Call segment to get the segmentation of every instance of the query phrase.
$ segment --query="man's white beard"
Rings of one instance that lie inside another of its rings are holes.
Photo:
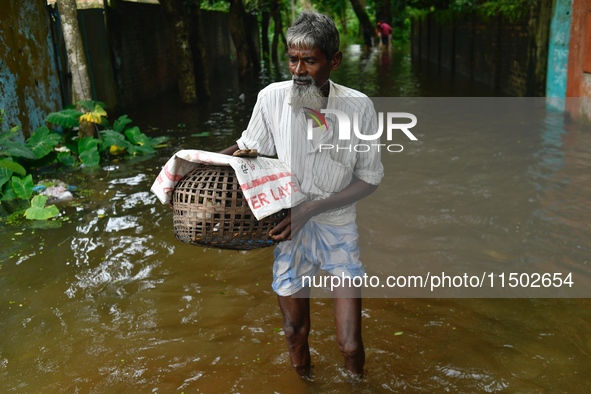
[[[304,107],[307,107],[319,111],[324,108],[327,100],[322,93],[321,89],[315,85],[315,82],[311,76],[299,77],[293,76],[294,81],[308,82],[308,84],[302,85],[294,83],[291,92],[291,105],[294,110],[298,110]]]

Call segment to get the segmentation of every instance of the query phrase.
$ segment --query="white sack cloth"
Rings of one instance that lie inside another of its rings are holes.
[[[230,165],[235,172],[243,193],[256,219],[260,220],[283,209],[295,206],[306,199],[300,189],[298,181],[291,173],[290,168],[279,160],[261,157],[255,158],[236,157],[200,150],[182,150],[175,153],[167,162],[152,185],[151,190],[163,204],[171,201],[172,193],[176,185],[182,177],[194,169],[200,164],[223,165]]]

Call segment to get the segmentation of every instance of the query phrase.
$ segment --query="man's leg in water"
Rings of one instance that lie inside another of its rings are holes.
[[[278,302],[284,317],[283,324],[283,328],[285,335],[287,341],[291,364],[295,367],[299,374],[304,377],[310,377],[311,371],[311,360],[308,342],[308,337],[310,330],[310,302],[309,298],[310,288],[303,288],[293,296],[278,296]]]
[[[345,362],[344,367],[356,377],[362,377],[365,360],[365,355],[361,332],[361,289],[339,288],[335,290],[333,303],[336,325],[337,342]]]

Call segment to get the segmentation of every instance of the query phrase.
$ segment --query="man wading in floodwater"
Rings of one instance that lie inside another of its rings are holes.
[[[336,84],[329,79],[331,71],[337,69],[343,57],[339,49],[339,34],[333,22],[327,16],[313,12],[303,12],[286,33],[291,81],[270,84],[260,92],[248,126],[235,146],[225,149],[222,153],[231,154],[238,150],[256,149],[260,155],[275,156],[289,165],[308,200],[291,209],[290,214],[270,232],[271,237],[279,242],[274,251],[273,284],[284,319],[283,325],[291,362],[302,376],[311,377],[311,361],[308,340],[310,329],[310,287],[303,287],[302,278],[314,276],[319,268],[333,275],[353,278],[364,275],[365,271],[359,259],[358,234],[355,222],[355,202],[369,195],[375,190],[383,175],[379,151],[357,152],[353,149],[318,150],[319,143],[339,145],[338,121],[328,115],[314,129],[308,120],[324,108],[332,108],[345,112],[353,120],[353,113],[357,111],[361,133],[372,134],[377,130],[375,110],[365,95],[352,89]],[[341,287],[332,292],[338,346],[344,357],[346,370],[356,377],[362,377],[365,358],[361,332],[361,289]],[[352,135],[348,148],[358,141],[358,136]]]

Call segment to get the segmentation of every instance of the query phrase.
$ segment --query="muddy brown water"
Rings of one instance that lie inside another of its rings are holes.
[[[198,108],[181,107],[170,97],[129,112],[131,118],[171,136],[171,145],[154,156],[75,173],[88,189],[97,190],[91,197],[79,196],[77,204],[61,206],[69,219],[58,229],[35,228],[31,223],[0,227],[0,380],[3,392],[32,393],[202,392],[207,393],[367,393],[390,392],[431,393],[582,393],[591,391],[591,302],[586,298],[399,298],[392,296],[363,299],[363,328],[367,357],[365,380],[353,385],[344,375],[335,339],[331,299],[313,298],[311,344],[315,373],[314,381],[300,380],[289,365],[276,298],[271,289],[272,248],[243,252],[209,249],[183,244],[174,239],[171,212],[148,191],[157,173],[170,154],[180,148],[218,149],[231,143],[245,126],[258,89],[275,76],[249,83],[220,79],[215,100]],[[407,144],[402,154],[383,155],[386,177],[376,193],[358,205],[362,260],[381,263],[374,270],[381,275],[430,262],[447,262],[480,270],[508,267],[518,262],[533,265],[546,272],[559,269],[575,272],[578,284],[588,276],[591,184],[589,177],[591,134],[583,128],[564,124],[561,114],[549,111],[542,119],[516,130],[466,130],[459,126],[432,125],[437,132],[421,132],[418,145]],[[485,88],[424,66],[413,67],[405,50],[366,54],[354,45],[347,50],[345,64],[333,79],[376,96],[491,96]],[[213,133],[210,137],[193,137],[204,130]]]

